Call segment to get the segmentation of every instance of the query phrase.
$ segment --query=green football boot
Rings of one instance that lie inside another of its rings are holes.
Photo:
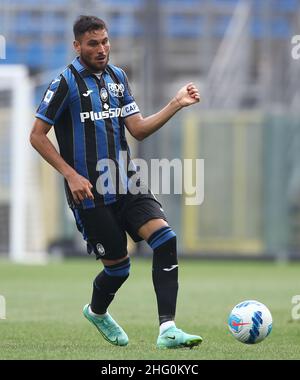
[[[202,342],[202,338],[200,336],[188,334],[179,329],[174,326],[173,326],[168,328],[168,329],[158,336],[157,343],[157,347],[161,349],[178,348],[186,347],[193,348],[194,346],[198,346]]]
[[[128,343],[128,336],[124,331],[108,313],[103,317],[96,317],[90,314],[89,309],[90,304],[84,305],[83,312],[84,316],[95,326],[104,338],[106,340],[110,343],[117,346],[126,346]]]

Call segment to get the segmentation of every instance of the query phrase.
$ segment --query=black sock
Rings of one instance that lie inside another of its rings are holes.
[[[91,309],[94,313],[98,314],[102,314],[106,313],[108,307],[114,298],[115,294],[120,287],[125,282],[129,275],[130,265],[130,260],[129,258],[117,264],[110,266],[105,266],[103,271],[95,278],[93,285],[93,290],[91,304]]]
[[[178,267],[176,243],[176,235],[169,226],[162,228],[151,235],[148,241],[148,243],[154,251],[153,257],[152,278],[157,300],[159,320],[160,324],[167,321],[174,320],[176,309],[178,286]]]

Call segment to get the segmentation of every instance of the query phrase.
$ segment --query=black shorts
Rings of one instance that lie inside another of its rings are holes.
[[[143,240],[137,233],[140,227],[152,219],[160,219],[167,220],[161,205],[151,193],[134,195],[129,193],[121,196],[118,201],[106,206],[101,206],[90,209],[72,209],[78,230],[82,233],[84,238],[87,242],[87,247],[88,253],[94,252],[97,260],[101,258],[111,260],[118,259],[124,257],[128,254],[127,249],[127,240],[126,231],[135,242]]]

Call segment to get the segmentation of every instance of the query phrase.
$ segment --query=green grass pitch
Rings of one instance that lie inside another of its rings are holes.
[[[66,261],[62,263],[52,263],[46,266],[28,266],[14,265],[6,261],[0,261],[0,294],[6,298],[6,320],[0,320],[0,359],[132,359],[195,360],[210,359],[300,359],[299,343],[300,339],[300,322],[291,318],[292,296],[300,294],[299,263],[284,264],[253,262],[213,261],[180,260],[180,285],[177,312],[177,326],[190,333],[199,334],[203,337],[203,344],[195,349],[157,350],[155,345],[158,331],[155,298],[151,280],[151,261],[132,258],[131,275],[117,295],[110,309],[112,316],[123,326],[129,337],[129,345],[125,347],[115,347],[106,342],[97,331],[82,315],[82,306],[90,300],[92,280],[100,270],[100,264],[92,259]],[[256,299],[266,304],[270,309],[273,316],[273,331],[265,341],[256,345],[245,345],[236,341],[230,334],[226,321],[229,313],[235,304],[246,299]]]

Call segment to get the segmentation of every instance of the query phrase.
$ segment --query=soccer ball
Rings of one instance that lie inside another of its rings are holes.
[[[231,312],[228,319],[228,325],[231,332],[234,337],[239,341],[243,343],[249,344],[253,344],[258,343],[265,339],[270,333],[272,329],[272,317],[270,312],[268,308],[263,304],[257,301],[253,300],[248,300],[240,303],[235,306]]]

